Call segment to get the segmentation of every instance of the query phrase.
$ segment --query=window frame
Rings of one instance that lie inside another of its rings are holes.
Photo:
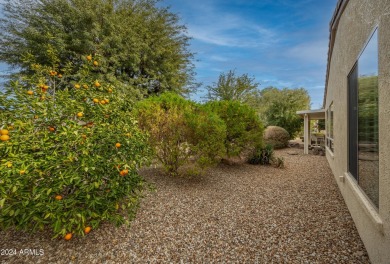
[[[378,211],[380,202],[379,193],[378,196],[377,205],[363,188],[360,183],[359,166],[359,116],[359,92],[360,94],[359,85],[359,61],[375,34],[377,38],[377,70],[378,78],[379,76],[379,35],[378,24],[372,31],[358,56],[352,68],[347,77],[347,130],[348,134],[347,143],[347,172],[355,182],[357,187],[366,198],[376,211]],[[379,111],[376,122],[379,124]],[[379,85],[377,88],[378,96],[379,98]],[[380,177],[380,171],[376,177]],[[377,155],[380,155],[379,150]]]
[[[334,153],[334,102],[332,101],[329,105],[326,111],[326,145],[329,150],[333,153]]]

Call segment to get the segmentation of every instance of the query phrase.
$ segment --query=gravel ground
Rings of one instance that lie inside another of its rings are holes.
[[[201,263],[369,263],[368,256],[324,157],[303,154],[302,150],[292,150],[299,155],[289,155],[290,149],[277,151],[277,155],[284,157],[286,169],[244,164],[231,166],[222,164],[211,170],[205,176],[191,179],[162,177],[159,169],[146,169],[142,172],[149,181],[155,184],[157,191],[149,194],[143,201],[137,217],[129,228],[124,226],[117,228],[108,224],[97,230],[93,230],[85,239],[77,238],[67,242],[63,240],[51,239],[49,234],[40,233],[33,235],[8,231],[0,233],[0,249],[17,249],[17,256],[0,256],[1,263]],[[43,250],[43,256],[23,255],[19,253],[20,249]]]

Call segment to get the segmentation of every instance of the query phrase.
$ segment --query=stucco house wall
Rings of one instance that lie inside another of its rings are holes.
[[[373,263],[390,263],[390,0],[340,0],[337,5],[334,16],[331,22],[331,35],[329,49],[328,65],[324,107],[326,111],[332,102],[334,106],[334,152],[327,148],[326,155],[336,180],[372,262]],[[348,172],[348,76],[371,35],[376,27],[378,31],[379,69],[378,85],[379,109],[379,208],[375,208],[369,201],[354,179]]]

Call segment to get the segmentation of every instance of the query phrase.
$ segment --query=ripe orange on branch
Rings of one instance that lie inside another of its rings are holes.
[[[27,91],[28,96],[29,95],[33,95],[33,91],[32,90],[28,90],[30,91]]]
[[[7,141],[11,138],[7,135],[1,135],[0,138],[1,141]]]
[[[92,59],[92,57],[93,56],[90,55],[86,56],[86,59],[89,61],[93,60]]]
[[[94,61],[93,64],[94,66],[98,66],[100,64],[96,61]]]
[[[123,176],[127,175],[129,171],[126,169],[121,171],[120,170],[120,175]]]
[[[56,201],[57,199],[58,201],[63,199],[64,198],[60,195],[56,195],[55,197]]]
[[[87,234],[91,231],[91,227],[87,226],[86,228],[85,226],[84,233]]]
[[[120,143],[116,143],[115,146],[117,148],[121,147],[121,144]]]
[[[6,129],[1,129],[0,132],[1,135],[8,135],[9,133],[10,132]]]
[[[65,235],[64,238],[65,240],[69,241],[72,237],[72,233],[69,233]]]

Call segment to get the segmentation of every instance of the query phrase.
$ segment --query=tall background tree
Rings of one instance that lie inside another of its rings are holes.
[[[49,66],[53,61],[49,53],[60,60],[54,62],[59,65],[60,70],[66,67],[65,62],[71,62],[73,69],[78,72],[77,65],[82,65],[82,55],[89,54],[99,58],[99,73],[109,82],[119,81],[137,88],[142,95],[157,94],[168,90],[183,94],[193,91],[197,86],[194,82],[194,74],[192,61],[193,55],[188,49],[189,44],[185,26],[179,24],[179,17],[165,8],[157,7],[158,0],[6,0],[3,6],[3,16],[0,20],[0,60],[28,74],[29,64],[33,56],[36,63]]]
[[[261,118],[267,126],[278,126],[282,127],[288,131],[291,138],[295,137],[301,130],[303,125],[303,121],[296,113],[296,111],[307,109],[310,109],[310,97],[307,90],[303,88],[291,89],[286,88],[282,89],[278,89],[274,87],[268,87],[260,91],[260,97],[258,101],[258,110]]]
[[[248,74],[244,74],[240,76],[236,76],[234,69],[230,71],[226,73],[221,73],[218,79],[218,82],[212,84],[206,87],[207,91],[206,99],[213,101],[220,101],[224,100],[229,101],[238,101],[242,103],[246,103],[253,106],[258,96],[258,89],[259,83],[255,82],[255,79],[248,76]]]

